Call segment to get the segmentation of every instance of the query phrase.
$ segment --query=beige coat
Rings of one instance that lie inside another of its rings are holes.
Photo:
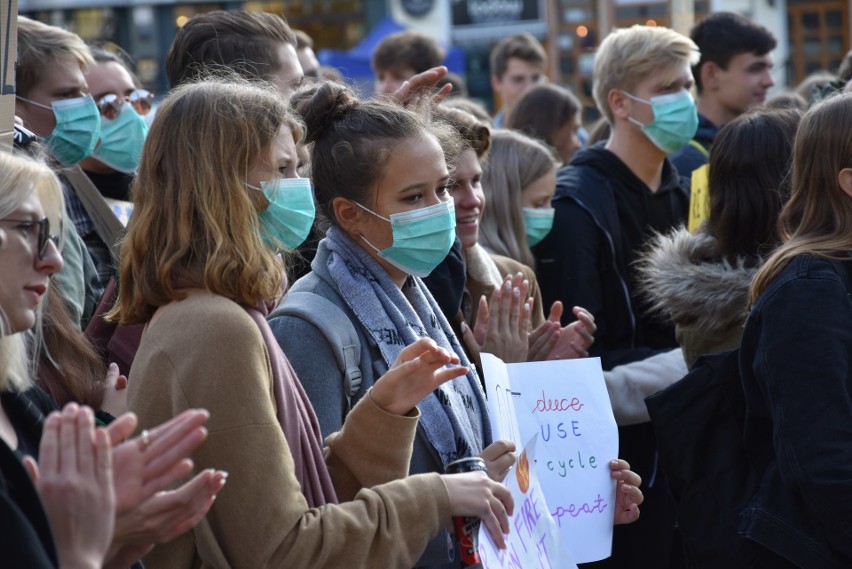
[[[309,510],[297,480],[287,443],[276,418],[270,362],[259,328],[238,304],[205,291],[192,291],[185,300],[161,308],[146,328],[130,374],[128,405],[139,416],[140,428],[150,428],[189,408],[209,409],[208,439],[193,456],[196,472],[210,467],[228,471],[229,479],[206,518],[192,531],[170,543],[157,547],[144,561],[148,569],[231,568],[293,568],[412,567],[421,554],[428,540],[450,521],[449,496],[438,474],[418,475],[376,486],[406,476],[418,416],[399,417],[382,412],[367,395],[350,413],[342,430],[326,439],[325,457],[340,500],[348,503]]]

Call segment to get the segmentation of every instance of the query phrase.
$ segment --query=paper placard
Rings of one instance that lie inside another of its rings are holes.
[[[544,493],[544,498],[557,525],[563,542],[579,564],[596,561],[610,556],[616,484],[610,475],[609,461],[618,457],[618,434],[599,358],[506,364],[491,354],[482,354],[481,358],[486,386],[493,437],[510,439],[521,449],[520,443],[538,435],[535,469]]]
[[[505,482],[513,497],[515,508],[510,520],[510,532],[506,538],[507,549],[501,550],[497,549],[484,526],[480,526],[479,539],[479,552],[483,567],[487,569],[578,569],[571,554],[565,547],[559,535],[559,531],[546,503],[535,468],[529,468],[536,460],[536,444],[538,437],[534,437],[525,447],[517,463],[509,473]]]

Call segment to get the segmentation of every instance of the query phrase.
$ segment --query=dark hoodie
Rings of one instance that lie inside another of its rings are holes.
[[[654,320],[640,303],[635,275],[631,265],[654,232],[667,232],[686,221],[689,200],[688,186],[668,160],[664,163],[660,188],[654,193],[613,153],[605,149],[602,142],[576,154],[571,163],[558,172],[556,194],[553,200],[555,214],[552,232],[532,250],[536,258],[537,273],[545,307],[560,299],[568,308],[577,305],[587,308],[595,317],[597,329],[590,355],[600,357],[605,371],[618,365],[644,359],[664,349],[677,347],[673,323]],[[675,511],[664,476],[658,469],[654,434],[650,423],[619,428],[619,455],[630,463],[633,470],[642,476],[645,499],[640,520],[633,524],[616,528],[611,558],[593,565],[596,569],[631,566],[644,567],[668,567],[673,549]]]
[[[560,299],[568,307],[579,305],[589,310],[595,317],[598,328],[590,355],[601,356],[604,370],[653,355],[657,350],[677,347],[672,324],[649,316],[640,302],[632,264],[653,232],[665,233],[684,222],[688,210],[689,188],[668,160],[664,163],[661,186],[653,193],[619,158],[600,144],[578,152],[570,164],[559,171],[554,200],[555,216],[552,232],[533,250],[537,263],[537,272],[545,307]],[[570,318],[571,310],[566,310],[566,318]]]
[[[680,149],[670,154],[669,158],[680,174],[688,178],[691,177],[692,172],[708,162],[710,148],[720,128],[713,123],[703,115],[699,114],[699,123],[697,131],[691,142]]]

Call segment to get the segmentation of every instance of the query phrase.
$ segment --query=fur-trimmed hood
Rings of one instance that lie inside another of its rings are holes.
[[[654,236],[649,241],[648,247],[636,263],[638,281],[641,294],[650,301],[651,309],[667,315],[679,326],[689,326],[703,332],[714,332],[727,329],[745,322],[750,283],[758,268],[744,265],[742,258],[735,266],[720,258],[716,239],[705,232],[690,233],[684,228],[679,228],[668,234]]]

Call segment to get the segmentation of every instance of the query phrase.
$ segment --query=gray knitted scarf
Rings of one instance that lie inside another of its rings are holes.
[[[320,242],[317,256],[327,256],[329,273],[343,297],[364,328],[376,342],[386,365],[390,367],[404,348],[422,337],[430,337],[440,346],[457,354],[462,364],[470,369],[469,373],[444,384],[422,400],[418,407],[421,413],[420,424],[444,465],[457,459],[477,455],[492,441],[484,393],[474,367],[468,360],[449,324],[420,278],[409,276],[402,288],[398,288],[384,269],[343,231],[336,227],[331,227],[324,240]]]

